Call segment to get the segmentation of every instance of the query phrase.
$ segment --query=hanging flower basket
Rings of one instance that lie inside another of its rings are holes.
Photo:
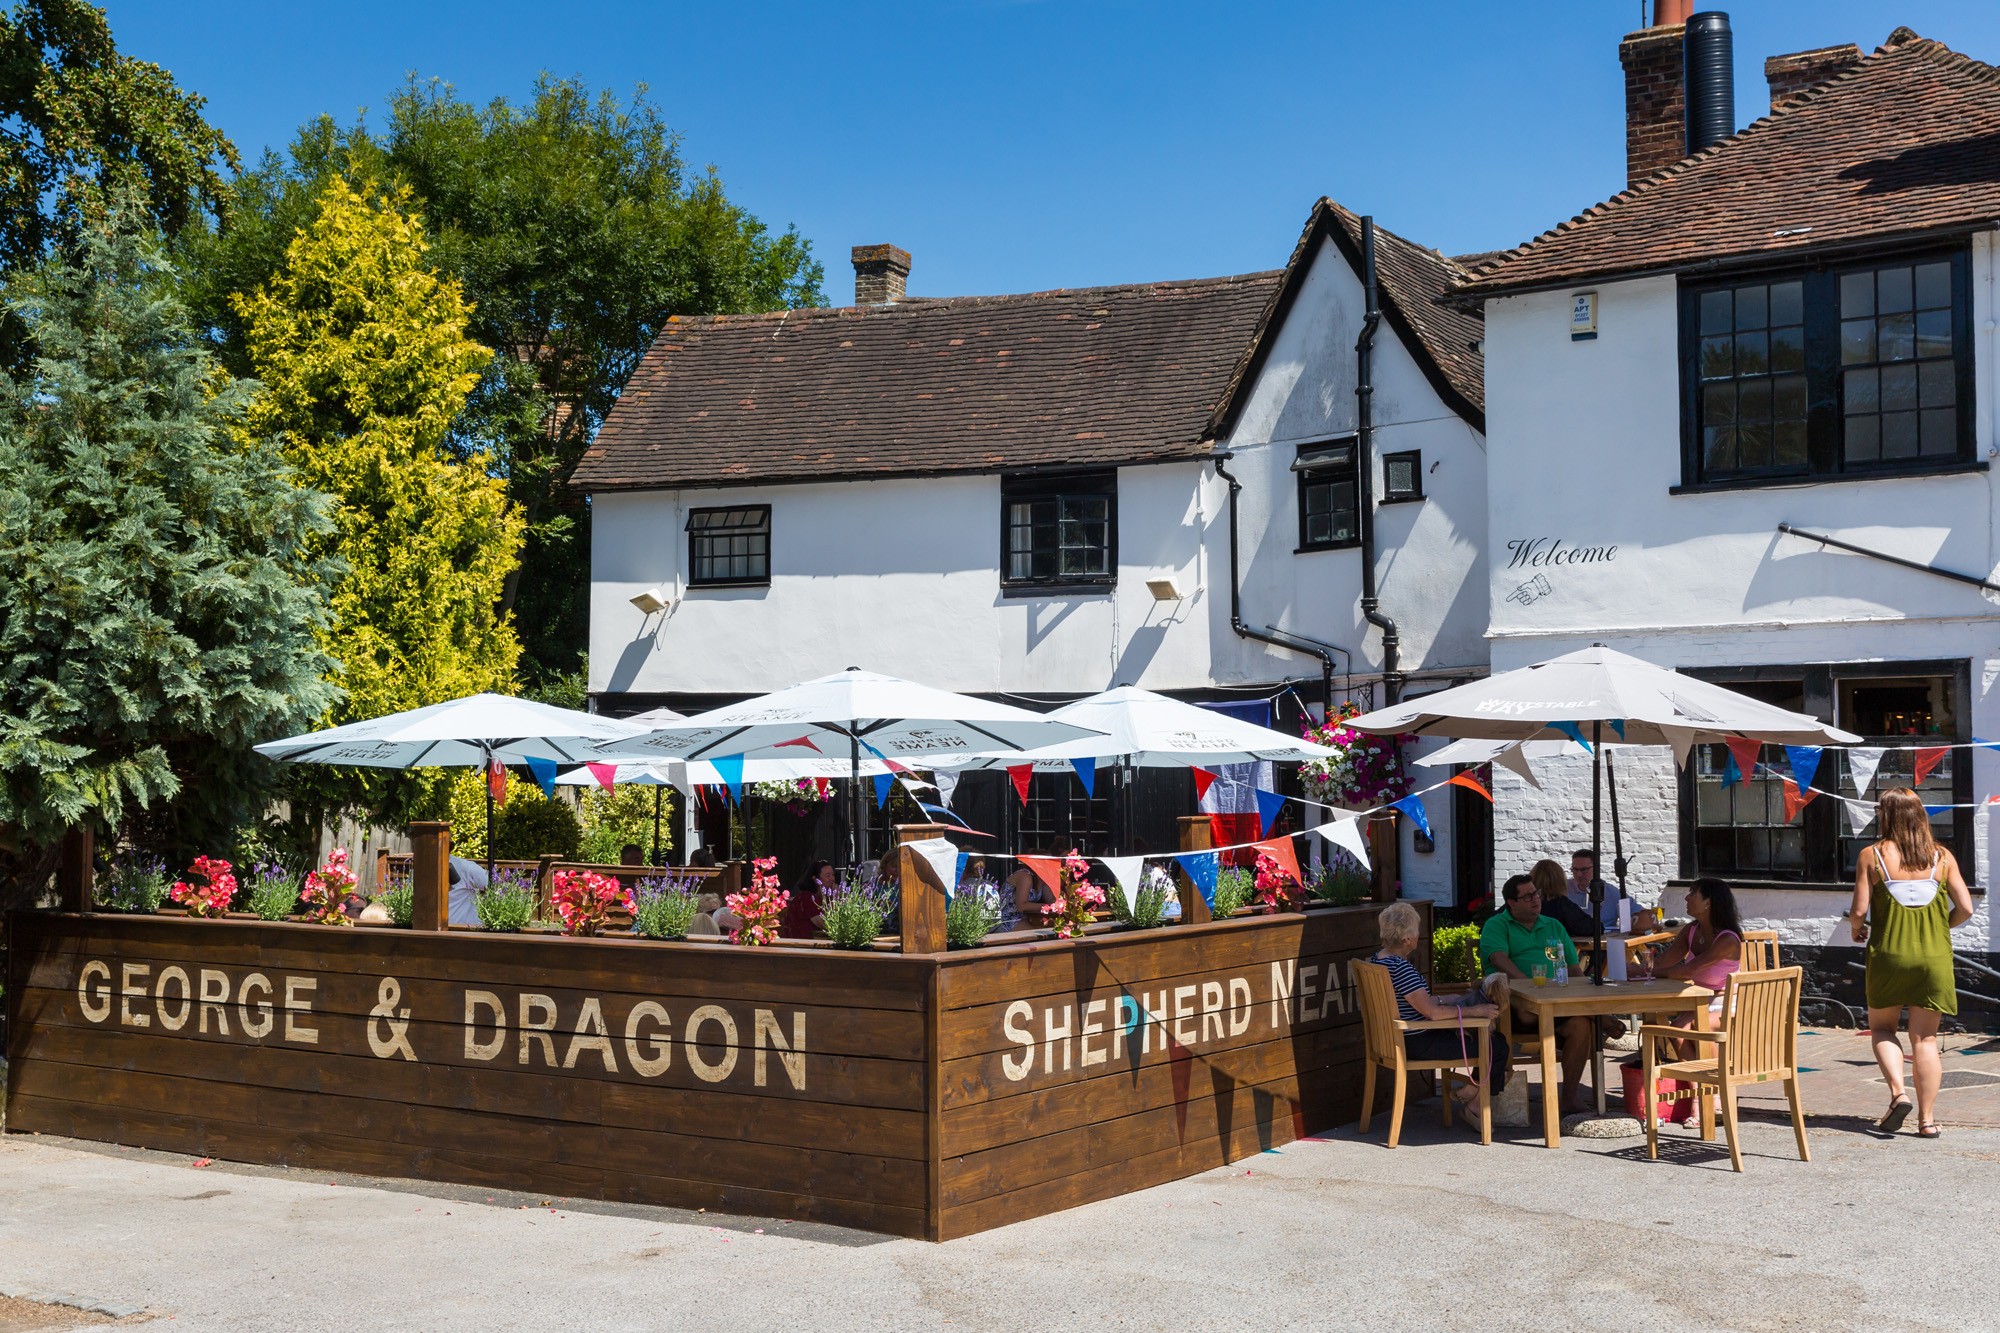
[[[1391,737],[1360,733],[1344,725],[1345,720],[1359,715],[1360,709],[1351,703],[1343,703],[1333,723],[1303,730],[1304,739],[1340,752],[1332,757],[1308,761],[1300,767],[1301,784],[1308,799],[1347,807],[1383,805],[1408,793],[1408,780],[1400,760],[1401,746],[1417,740],[1412,734]]]

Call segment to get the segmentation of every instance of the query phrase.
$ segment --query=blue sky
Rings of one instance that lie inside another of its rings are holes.
[[[1623,186],[1623,85],[1616,44],[1640,22],[1640,0],[1550,0],[1546,3],[1134,3],[1129,0],[941,0],[927,4],[515,3],[511,0],[347,0],[339,5],[108,0],[120,50],[161,64],[209,101],[208,113],[251,160],[314,114],[376,111],[408,72],[447,79],[471,99],[522,98],[543,69],[622,92],[646,82],[693,163],[717,165],[732,196],[777,228],[796,223],[826,265],[829,299],[852,298],[851,245],[889,241],[913,252],[912,294],[976,294],[1238,273],[1282,265],[1314,199],[1325,193],[1410,237],[1452,253],[1515,245]],[[1976,57],[2000,63],[2000,5],[1929,1],[1741,0],[1733,10],[1739,125],[1767,110],[1764,56],[1852,40],[1870,50],[1900,23]]]

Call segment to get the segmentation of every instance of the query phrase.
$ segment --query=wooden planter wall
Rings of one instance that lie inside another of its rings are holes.
[[[946,1240],[1193,1174],[1352,1118],[1359,1098],[1361,1035],[1347,964],[1376,948],[1376,908],[1355,907],[945,952],[872,953],[113,915],[20,912],[9,919],[7,1127],[225,1158],[842,1224],[920,1238]]]

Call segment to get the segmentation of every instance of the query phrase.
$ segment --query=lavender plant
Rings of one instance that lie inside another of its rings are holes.
[[[637,883],[633,915],[636,932],[646,937],[660,939],[685,939],[693,919],[697,915],[701,876],[663,876],[643,878]]]
[[[895,901],[891,887],[882,881],[850,874],[843,877],[841,884],[822,897],[822,912],[826,934],[838,947],[849,949],[866,949],[881,934],[884,923],[894,909]]]
[[[154,913],[165,898],[172,879],[162,859],[134,851],[122,857],[111,866],[103,880],[98,898],[101,905],[117,911],[140,913]]]

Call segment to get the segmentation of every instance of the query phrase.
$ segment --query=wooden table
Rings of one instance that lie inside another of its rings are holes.
[[[1511,990],[1512,1004],[1517,1010],[1534,1012],[1538,1021],[1541,1050],[1544,1131],[1547,1147],[1558,1147],[1560,1135],[1560,1087],[1555,1026],[1559,1019],[1581,1016],[1693,1012],[1696,1029],[1708,1030],[1708,1002],[1716,992],[1689,982],[1673,980],[1653,980],[1593,985],[1587,978],[1573,975],[1569,982],[1536,987],[1532,981],[1515,982]],[[1705,1137],[1711,1133],[1705,1097],[1702,1105]]]

